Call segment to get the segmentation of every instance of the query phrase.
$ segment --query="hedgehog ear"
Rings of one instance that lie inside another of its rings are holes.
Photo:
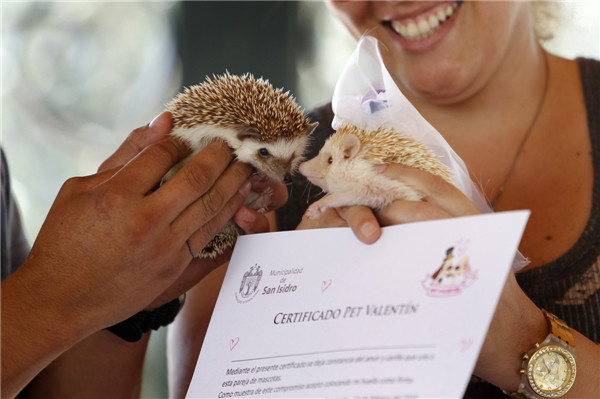
[[[360,149],[361,143],[357,136],[353,134],[347,134],[343,139],[341,145],[342,150],[344,154],[344,158],[347,159],[353,158],[357,154]]]
[[[308,136],[312,134],[318,126],[319,124],[318,122],[314,122],[314,123],[308,125],[308,126],[306,130],[306,135]]]
[[[251,128],[244,128],[238,133],[237,138],[242,141],[246,139],[250,138],[258,140],[261,140],[261,135],[255,130]]]

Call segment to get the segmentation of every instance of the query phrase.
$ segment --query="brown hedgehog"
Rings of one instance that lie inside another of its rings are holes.
[[[282,89],[274,89],[265,79],[255,79],[250,73],[240,76],[227,74],[207,78],[205,82],[186,89],[167,105],[167,110],[173,114],[173,128],[171,134],[181,139],[193,150],[191,155],[167,173],[165,180],[169,178],[191,158],[215,139],[222,139],[232,148],[238,160],[252,165],[263,178],[289,184],[292,175],[303,158],[309,135],[317,125],[310,122],[288,91],[284,93]],[[241,230],[232,221],[197,256],[204,258],[214,258],[234,243]],[[251,192],[245,204],[254,209],[263,210],[268,206],[270,199],[270,191],[259,195]]]
[[[312,204],[307,211],[307,217],[315,219],[328,208],[355,205],[366,205],[378,211],[394,200],[401,199],[418,201],[423,198],[416,190],[401,182],[381,175],[374,167],[375,165],[399,163],[426,171],[439,176],[452,184],[452,178],[450,170],[438,160],[436,155],[424,145],[412,139],[402,136],[399,132],[388,126],[382,126],[375,130],[365,130],[344,122],[335,134],[328,139],[316,157],[300,165],[300,172],[308,178],[310,182],[319,186],[326,192],[330,194]]]

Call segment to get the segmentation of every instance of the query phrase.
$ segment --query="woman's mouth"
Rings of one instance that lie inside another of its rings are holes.
[[[387,21],[386,24],[397,34],[407,40],[421,40],[430,36],[439,29],[443,24],[449,20],[464,1],[460,0],[452,3],[445,3],[435,7],[414,18],[410,18],[399,20]]]

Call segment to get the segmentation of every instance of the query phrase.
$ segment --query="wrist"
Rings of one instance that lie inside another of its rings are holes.
[[[568,393],[573,386],[577,373],[574,335],[568,325],[562,320],[550,312],[543,311],[548,327],[548,334],[544,340],[536,343],[529,351],[522,356],[522,365],[520,369],[521,382],[516,392],[507,393],[512,397],[519,398],[541,399],[546,398],[559,398]]]
[[[21,334],[29,332],[40,339],[44,339],[56,349],[68,349],[91,333],[94,329],[75,313],[80,312],[71,305],[71,295],[58,288],[62,285],[45,275],[46,271],[37,265],[26,262],[12,275],[2,283],[2,320],[14,326],[20,326]],[[9,315],[15,315],[15,320],[8,321]],[[28,317],[22,317],[25,313]],[[43,334],[38,333],[43,330]]]
[[[173,322],[185,302],[185,293],[179,297],[151,311],[143,310],[124,320],[116,324],[106,328],[110,332],[128,342],[137,342],[148,332],[152,329],[156,330]]]
[[[547,323],[541,310],[526,297],[526,301],[517,304],[507,305],[501,310],[499,304],[496,315],[491,325],[475,368],[474,374],[502,389],[512,392],[517,390],[521,381],[520,368],[523,354],[530,350],[535,343],[543,341],[548,334]]]

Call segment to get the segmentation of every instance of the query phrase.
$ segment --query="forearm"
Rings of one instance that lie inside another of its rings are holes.
[[[537,343],[541,343],[546,337],[550,333],[547,322],[541,311],[523,292],[514,280],[514,284],[506,284],[502,297],[511,299],[503,302],[504,306],[499,306],[492,323],[474,372],[478,376],[508,392],[516,392],[521,381],[521,375],[519,371],[522,365],[522,356],[526,353]],[[585,398],[600,397],[600,346],[578,332],[571,329],[574,337],[577,369],[575,384],[563,398]],[[515,278],[511,273],[509,279]]]
[[[48,296],[45,300],[40,300],[44,286],[37,281],[34,276],[25,269],[21,269],[2,283],[2,292],[1,311],[2,315],[1,340],[2,353],[1,358],[2,375],[1,382],[2,398],[10,398],[15,396],[43,369],[61,354],[85,336],[84,330],[78,324],[78,319],[69,316],[68,310],[59,311],[60,307],[59,301],[52,296]]]
[[[108,331],[102,330],[88,337],[63,354],[42,371],[29,385],[23,393],[22,398],[84,398],[88,399],[121,398],[136,398],[140,396],[143,367],[148,341],[150,334],[145,334],[140,341],[133,343],[127,342]]]
[[[58,281],[53,281],[54,275],[38,273],[38,268],[30,264],[22,267],[2,283],[2,329],[1,334],[2,356],[2,398],[11,398],[19,394],[24,397],[61,397],[91,398],[95,395],[101,397],[131,397],[139,388],[147,338],[133,345],[104,330],[98,331],[98,325],[74,310],[70,303],[69,294]],[[19,393],[27,387],[26,391]]]

